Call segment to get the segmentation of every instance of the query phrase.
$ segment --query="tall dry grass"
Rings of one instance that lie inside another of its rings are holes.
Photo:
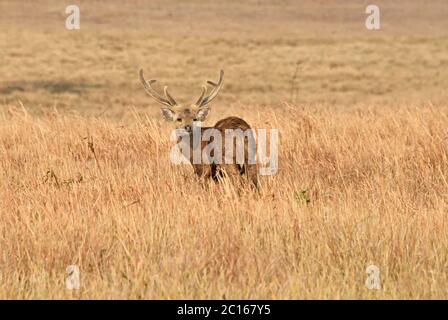
[[[163,122],[135,113],[132,121],[124,123],[117,120],[59,114],[52,111],[41,117],[30,116],[23,108],[10,107],[0,119],[0,298],[288,298],[447,298],[448,223],[448,107],[426,104],[415,106],[362,106],[349,108],[285,106],[265,109],[257,114],[247,111],[239,113],[255,127],[280,128],[279,169],[278,175],[262,178],[262,192],[234,188],[231,184],[205,185],[196,181],[190,166],[173,166],[169,160],[169,130]],[[65,288],[65,267],[77,264],[81,272],[81,290],[71,292]],[[378,266],[381,273],[381,291],[370,290],[365,287],[366,267],[372,264]],[[294,121],[290,121],[290,111],[294,110]]]
[[[407,298],[447,298],[448,128],[447,86],[448,82],[448,14],[446,0],[374,1],[381,9],[381,31],[370,32],[364,27],[366,1],[353,0],[342,3],[305,0],[227,1],[223,2],[196,0],[63,1],[43,0],[28,2],[0,0],[0,268],[0,298]],[[220,68],[226,71],[224,88],[213,104],[209,125],[226,116],[240,116],[257,128],[279,128],[279,171],[275,176],[262,178],[260,194],[227,183],[206,185],[196,180],[190,167],[170,164],[169,127],[161,121],[158,106],[145,95],[136,75],[140,67],[163,84],[183,103],[196,101],[205,79],[215,79]],[[65,5],[80,4],[82,29],[73,32],[65,29]],[[70,291],[65,288],[66,266],[79,265],[82,285],[79,291]],[[382,290],[369,290],[364,286],[369,265],[379,266]]]

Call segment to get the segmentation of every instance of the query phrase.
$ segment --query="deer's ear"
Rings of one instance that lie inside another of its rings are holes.
[[[174,113],[171,109],[167,108],[161,108],[162,114],[165,119],[169,121],[174,121]]]
[[[204,121],[208,115],[210,110],[210,108],[208,107],[201,107],[197,112],[196,117],[198,121]]]

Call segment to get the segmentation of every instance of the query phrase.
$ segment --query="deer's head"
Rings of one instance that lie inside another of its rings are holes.
[[[209,104],[217,95],[222,86],[224,73],[221,69],[219,79],[217,83],[211,81],[207,81],[207,84],[212,87],[211,91],[207,93],[207,87],[205,84],[202,88],[202,92],[198,100],[194,104],[186,105],[178,104],[174,98],[169,94],[167,86],[164,87],[164,95],[157,92],[152,86],[157,80],[151,80],[147,81],[144,77],[143,73],[143,69],[140,69],[139,75],[141,83],[142,83],[147,93],[163,106],[161,109],[163,117],[167,120],[175,123],[176,127],[185,129],[186,131],[190,131],[195,122],[199,121],[201,122],[205,120],[209,113],[210,109]]]

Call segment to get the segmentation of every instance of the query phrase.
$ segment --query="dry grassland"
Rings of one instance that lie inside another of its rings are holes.
[[[201,1],[135,1],[81,2],[81,31],[64,30],[64,7],[70,3],[46,0],[27,5],[14,1],[0,1],[0,298],[108,298],[195,298],[307,299],[448,298],[448,106],[447,102],[448,68],[447,5],[442,1],[433,1],[430,7],[421,1],[403,1],[403,7],[380,0],[384,29],[372,33],[364,30],[365,1],[331,2],[259,1],[214,3]],[[157,106],[144,92],[137,80],[138,67],[144,67],[148,76],[158,78],[183,102],[196,100],[205,79],[216,79],[220,67],[226,70],[225,85],[213,106],[210,124],[230,114],[242,117],[256,128],[279,128],[279,173],[262,178],[260,193],[225,183],[219,185],[197,182],[190,167],[170,164],[170,127],[162,121]],[[70,291],[65,288],[66,266],[76,263],[81,271],[81,290]],[[381,270],[381,290],[366,289],[366,267],[373,264]]]

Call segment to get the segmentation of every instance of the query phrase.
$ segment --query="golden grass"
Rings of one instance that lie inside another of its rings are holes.
[[[172,0],[88,1],[81,2],[81,31],[64,30],[64,8],[73,1],[38,0],[30,4],[8,0],[0,2],[0,277],[0,298],[290,298],[448,298],[447,286],[448,248],[448,108],[447,103],[448,25],[445,0],[426,1],[376,1],[382,10],[382,31],[370,32],[364,28],[365,1],[328,2],[303,0],[206,2],[201,0],[177,1]],[[229,115],[241,116],[256,128],[279,128],[279,174],[262,178],[260,194],[227,183],[206,185],[195,180],[191,166],[173,166],[169,160],[169,126],[161,121],[158,107],[144,92],[136,76],[141,66],[149,77],[158,78],[180,102],[196,101],[205,79],[216,79],[220,67],[226,71],[224,88],[213,104],[209,124]],[[81,270],[81,290],[69,292],[64,285],[66,266],[76,264]],[[380,268],[382,287],[378,292],[365,289],[366,267],[373,264]]]
[[[287,122],[288,106],[257,118],[248,113],[245,118],[256,127],[280,127],[280,170],[276,176],[262,178],[262,191],[258,194],[226,184],[205,186],[195,180],[190,166],[171,166],[168,155],[171,144],[163,123],[135,115],[134,124],[123,126],[117,121],[51,114],[37,119],[15,108],[0,121],[0,186],[1,298],[116,298],[447,298],[447,265],[448,159],[447,146],[448,108],[428,105],[416,107],[399,106],[388,108],[365,106],[344,111],[321,108],[299,111],[296,123]],[[81,271],[81,289],[75,294],[64,287],[65,267],[71,264],[77,264]],[[364,287],[366,266],[375,264],[381,269],[382,291],[370,291]],[[300,193],[307,188],[309,193],[304,197]]]

